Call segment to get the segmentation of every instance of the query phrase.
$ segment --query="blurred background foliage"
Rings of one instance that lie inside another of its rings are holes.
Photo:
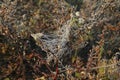
[[[0,79],[7,80],[46,80],[50,79],[57,80],[61,79],[74,80],[81,79],[79,80],[87,79],[91,80],[95,79],[110,80],[116,80],[120,78],[120,70],[119,72],[120,67],[119,63],[120,55],[120,0],[83,0],[1,0],[0,3]],[[78,11],[80,16],[78,17],[84,19],[85,23],[78,28],[78,30],[74,31],[74,28],[72,28],[74,36],[69,36],[72,44],[71,46],[73,50],[73,54],[63,58],[66,59],[64,63],[63,61],[64,67],[58,66],[57,60],[50,63],[46,63],[46,52],[42,50],[39,46],[35,44],[36,42],[30,35],[34,33],[42,32],[43,33],[51,33],[57,30],[63,26],[67,21],[71,19],[71,14],[75,17],[76,11]],[[88,42],[86,46],[81,49],[78,45],[84,41]]]

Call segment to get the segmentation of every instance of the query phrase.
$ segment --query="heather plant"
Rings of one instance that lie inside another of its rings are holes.
[[[0,80],[101,80],[99,79],[106,80],[118,80],[120,76],[120,36],[120,0],[1,0],[0,3]]]

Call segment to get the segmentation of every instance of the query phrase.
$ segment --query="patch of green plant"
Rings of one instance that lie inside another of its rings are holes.
[[[75,77],[79,78],[80,79],[81,78],[81,74],[79,72],[75,72]]]
[[[70,22],[70,25],[73,25],[78,24],[78,18],[74,17],[73,17]]]

